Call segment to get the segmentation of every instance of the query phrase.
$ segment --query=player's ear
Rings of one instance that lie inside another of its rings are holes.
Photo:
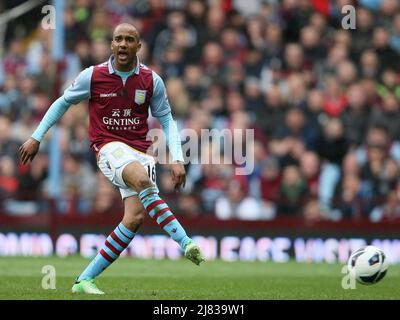
[[[114,38],[112,38],[110,44],[111,50],[114,50]]]

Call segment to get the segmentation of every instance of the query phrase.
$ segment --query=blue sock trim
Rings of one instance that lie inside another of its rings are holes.
[[[142,201],[142,203],[146,209],[152,202],[156,201],[161,200],[163,200],[157,195],[159,194],[151,194],[147,196]]]
[[[131,239],[126,237],[118,228],[118,226],[114,231],[114,232],[121,241],[128,245],[130,243]]]
[[[168,217],[172,215],[172,212],[170,211],[168,211],[164,213],[159,217],[158,216],[157,223],[159,224],[163,221]],[[171,222],[173,222],[172,220]]]
[[[118,227],[123,234],[124,234],[132,240],[136,234],[136,233],[130,230],[126,227],[124,226],[122,222],[118,225]]]
[[[109,255],[109,256],[115,260],[116,259],[120,256],[118,255],[113,252],[105,245],[101,248]]]
[[[119,245],[110,235],[107,239],[108,241],[109,242],[118,250],[122,252],[125,249]]]
[[[161,204],[152,209],[149,214],[151,217],[152,219],[154,216],[157,212],[166,208],[168,208],[168,206],[165,202],[164,204]],[[169,212],[171,212],[170,209]],[[155,201],[157,201],[156,199]]]
[[[147,196],[148,194],[153,193],[157,193],[158,195],[158,189],[155,187],[151,187],[147,188],[143,190],[139,193],[139,197],[143,202],[143,198]]]

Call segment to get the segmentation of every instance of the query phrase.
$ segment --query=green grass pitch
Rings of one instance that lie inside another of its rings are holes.
[[[0,257],[0,299],[61,299],[74,300],[78,299],[167,300],[225,299],[229,300],[240,299],[250,300],[281,299],[400,299],[400,265],[390,266],[387,275],[380,283],[370,286],[357,285],[355,290],[341,288],[342,276],[342,265],[299,263],[291,262],[282,264],[270,262],[234,262],[212,261],[204,263],[199,267],[184,259],[175,261],[167,260],[143,260],[131,258],[121,258],[105,271],[97,281],[99,288],[106,292],[106,296],[73,295],[70,291],[74,279],[88,264],[89,260],[75,256],[66,258]],[[46,265],[53,265],[56,271],[56,290],[46,290],[42,289],[42,268]]]

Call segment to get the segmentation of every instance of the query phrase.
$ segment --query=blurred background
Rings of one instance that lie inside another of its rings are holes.
[[[172,209],[192,229],[204,234],[212,234],[212,226],[226,234],[267,235],[302,235],[302,229],[320,237],[363,234],[371,237],[390,238],[389,232],[398,237],[400,229],[400,76],[400,4],[395,0],[363,0],[357,1],[297,0],[111,0],[57,0],[63,8],[55,30],[42,28],[42,7],[50,2],[44,1],[5,23],[3,18],[11,9],[29,1],[0,1],[0,37],[2,41],[0,71],[0,230],[39,230],[50,231],[53,239],[68,222],[68,227],[83,226],[87,230],[101,226],[108,231],[121,216],[122,206],[119,193],[97,169],[94,155],[89,148],[87,101],[71,107],[56,127],[48,133],[35,160],[28,166],[19,165],[17,153],[20,144],[30,136],[51,104],[84,68],[106,61],[109,57],[112,30],[120,22],[131,22],[141,33],[142,45],[138,58],[162,76],[179,130],[190,128],[199,132],[201,128],[255,129],[255,171],[249,176],[235,176],[234,165],[187,165],[187,186],[181,193],[174,193],[167,164],[158,166],[157,179],[161,193]],[[356,16],[355,29],[343,30],[341,8],[347,4],[354,5]],[[209,145],[190,157],[200,157],[202,153],[214,152],[214,147]],[[151,128],[159,126],[155,119],[149,119]]]

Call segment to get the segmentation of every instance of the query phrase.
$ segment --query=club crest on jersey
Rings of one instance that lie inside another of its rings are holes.
[[[135,90],[135,96],[134,100],[136,104],[140,105],[144,103],[146,98],[146,90]]]

